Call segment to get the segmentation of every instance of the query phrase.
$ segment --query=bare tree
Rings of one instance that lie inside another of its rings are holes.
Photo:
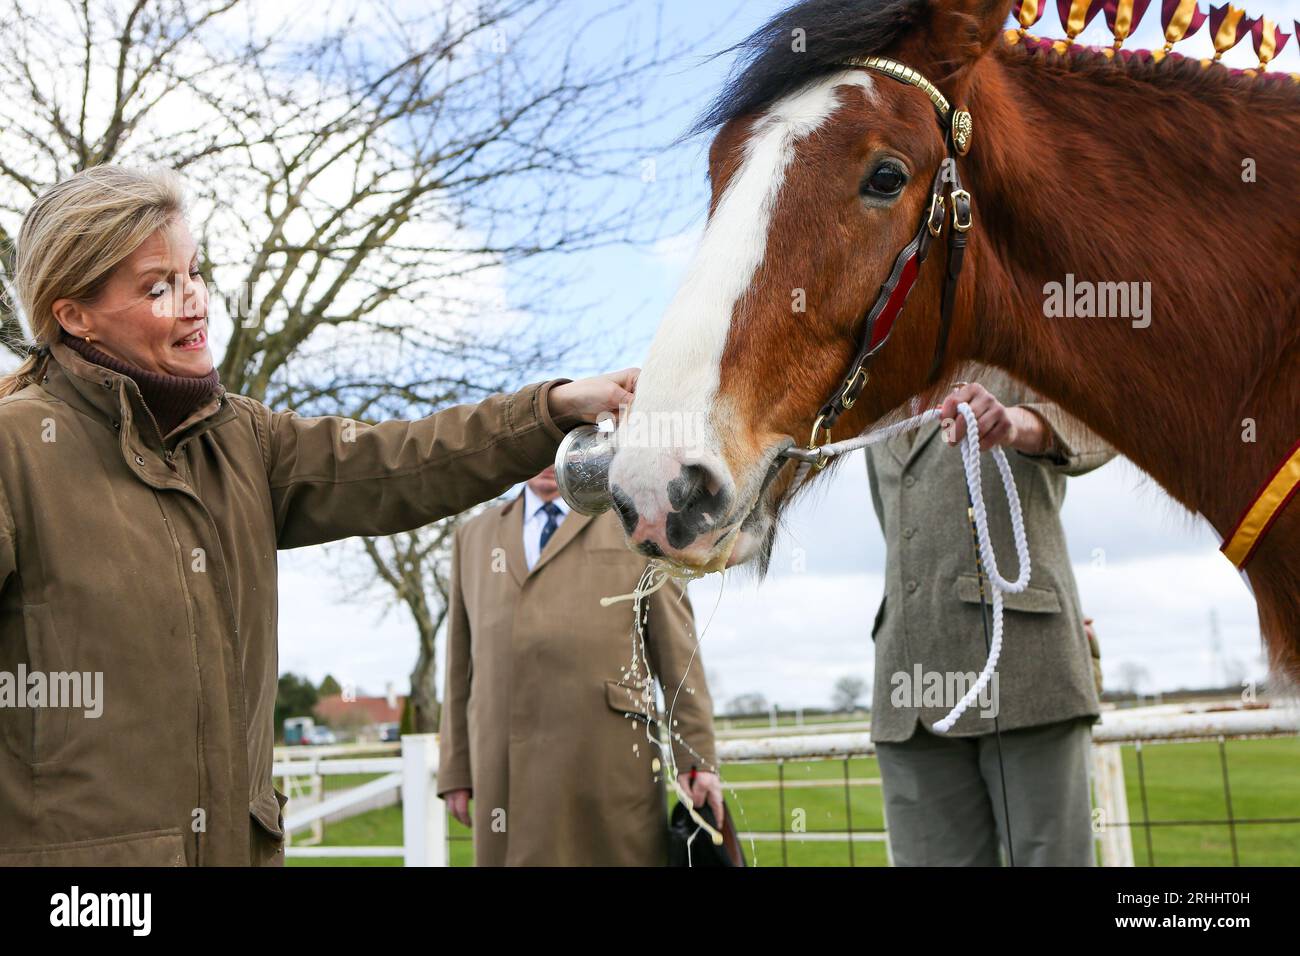
[[[608,184],[632,175],[647,147],[613,148],[630,116],[641,122],[643,79],[669,57],[651,37],[619,47],[593,38],[627,3],[580,23],[564,0],[478,0],[474,3],[315,2],[295,8],[251,0],[0,0],[0,292],[11,292],[16,231],[21,215],[43,188],[76,171],[106,162],[168,166],[182,172],[192,193],[190,215],[213,296],[214,341],[227,334],[219,373],[227,388],[280,407],[368,420],[416,416],[512,386],[563,356],[576,338],[537,318],[562,314],[569,303],[552,285],[531,281],[527,322],[511,307],[503,272],[601,243],[653,239],[654,227],[610,199]],[[438,528],[362,545],[378,576],[412,615],[421,639],[412,690],[421,730],[437,724],[432,643],[446,609],[441,567],[450,532]],[[16,354],[26,336],[10,295],[0,303],[0,343]]]
[[[345,583],[344,600],[361,601],[376,597],[389,609],[401,608],[408,612],[416,628],[418,643],[417,657],[410,676],[410,700],[413,727],[417,733],[437,730],[440,720],[436,664],[437,636],[446,619],[449,593],[449,559],[457,520],[446,520],[416,531],[384,537],[363,537],[359,544],[369,559],[369,573],[354,571],[350,574],[344,569],[357,567],[351,548],[335,556]]]
[[[1150,682],[1150,671],[1144,666],[1134,661],[1124,661],[1117,667],[1118,686],[1136,695],[1140,693],[1141,687]]]
[[[749,716],[767,713],[770,707],[764,695],[757,692],[751,692],[737,696],[730,701],[727,708],[729,714],[741,716]]]
[[[860,677],[853,675],[844,675],[835,683],[832,695],[832,708],[837,711],[846,712],[851,712],[857,709],[860,700],[866,692],[867,686],[866,681]]]

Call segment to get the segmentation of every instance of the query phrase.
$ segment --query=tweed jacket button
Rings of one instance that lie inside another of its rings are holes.
[[[904,480],[904,485],[909,488],[914,486],[916,482],[916,477],[908,475]]]
[[[913,537],[915,533],[915,529],[911,527],[903,529],[903,536],[909,539]]]
[[[917,590],[918,586],[917,582],[914,580],[909,580],[906,584],[906,589],[909,593],[913,593]]]

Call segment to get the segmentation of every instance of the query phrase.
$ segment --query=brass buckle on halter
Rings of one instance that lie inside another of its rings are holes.
[[[817,434],[822,428],[822,424],[825,418],[825,414],[819,414],[814,423],[810,437],[808,447],[808,451],[819,453],[816,463],[812,466],[814,470],[820,470],[825,467],[829,459],[820,454],[820,449],[816,442]],[[829,428],[825,430],[827,440],[831,439],[831,432]]]
[[[944,196],[937,192],[932,195],[932,202],[927,223],[930,234],[936,238],[941,234],[946,217],[946,212],[944,206]]]
[[[867,373],[865,367],[859,365],[841,393],[841,404],[845,410],[851,409],[855,403],[858,395],[867,382]],[[855,388],[854,386],[860,375],[863,381]]]
[[[973,225],[973,212],[970,193],[962,188],[952,192],[953,208],[953,225],[956,230],[963,233],[969,231]],[[967,216],[965,222],[961,220],[961,200],[964,200]]]

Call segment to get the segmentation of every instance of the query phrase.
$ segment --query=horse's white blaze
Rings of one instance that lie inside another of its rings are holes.
[[[744,159],[715,209],[683,282],[669,306],[652,343],[636,391],[634,422],[662,436],[665,421],[673,431],[680,422],[686,430],[671,443],[681,458],[665,454],[665,442],[623,441],[635,431],[625,425],[610,480],[632,497],[640,514],[653,520],[668,510],[666,482],[677,476],[681,463],[705,463],[725,472],[719,436],[730,429],[727,412],[715,407],[722,355],[736,304],[749,288],[765,255],[772,216],[799,141],[815,132],[841,105],[836,88],[847,85],[860,87],[872,97],[872,79],[862,71],[846,71],[817,82],[781,100],[755,122],[744,148]]]

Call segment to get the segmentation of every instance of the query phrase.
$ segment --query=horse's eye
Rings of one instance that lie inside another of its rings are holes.
[[[879,163],[868,175],[861,184],[860,191],[863,196],[890,197],[898,195],[906,184],[908,180],[907,174],[897,163],[890,161]]]

